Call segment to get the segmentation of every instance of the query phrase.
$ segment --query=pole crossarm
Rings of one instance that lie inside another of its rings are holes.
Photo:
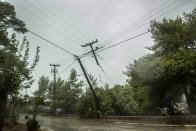
[[[100,65],[95,52],[96,51],[102,48],[96,47],[94,50],[93,45],[94,44],[98,42],[97,38],[96,40],[88,43],[84,45],[80,45],[83,47],[90,46],[91,50],[91,51],[86,54],[91,53],[92,53],[98,66],[100,66]]]
[[[95,52],[103,48],[104,47],[96,47],[94,50],[94,52]],[[90,51],[82,55],[84,56],[90,54],[94,53],[93,52],[93,51]]]
[[[147,31],[145,32],[144,32],[129,38],[121,41],[117,43],[106,46],[107,47],[103,46],[106,48],[101,48],[95,51],[94,52],[96,53],[104,51],[108,49],[112,48],[121,44],[126,44],[124,43],[133,39],[141,36],[147,34],[151,32]],[[89,52],[84,54],[80,57],[82,58],[93,54],[93,52],[92,52]]]
[[[89,46],[93,44],[98,42],[97,38],[96,40],[85,44],[86,45],[80,45],[83,47]]]

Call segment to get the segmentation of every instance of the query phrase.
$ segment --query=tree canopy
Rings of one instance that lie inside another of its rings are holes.
[[[24,22],[16,17],[14,6],[7,2],[0,2],[0,106],[0,112],[1,112],[5,112],[7,101],[8,103],[8,95],[9,97],[16,96],[19,92],[20,90],[26,88],[30,88],[33,82],[33,78],[31,74],[32,72],[35,68],[39,60],[39,54],[40,50],[39,47],[37,47],[34,60],[30,65],[29,60],[29,43],[25,36],[21,44],[20,43],[17,39],[16,37],[16,33],[23,33],[27,32]],[[6,113],[3,114],[1,113],[0,118],[0,123],[1,127],[0,127],[2,130],[3,121]],[[13,30],[14,34],[10,35],[9,29]]]
[[[150,30],[152,34],[152,37],[155,43],[150,47],[148,47],[153,53],[145,56],[137,60],[132,64],[128,66],[127,74],[130,79],[129,82],[131,86],[142,86],[148,88],[150,94],[151,101],[154,105],[153,109],[157,106],[162,108],[164,107],[168,108],[170,113],[174,115],[174,110],[173,108],[176,103],[179,102],[179,97],[182,97],[182,95],[185,95],[188,106],[191,113],[196,113],[196,51],[196,21],[196,8],[190,13],[184,13],[183,17],[178,17],[175,19],[164,19],[160,22],[156,21],[151,22],[151,26]]]

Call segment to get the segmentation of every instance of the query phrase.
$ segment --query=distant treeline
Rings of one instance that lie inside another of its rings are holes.
[[[78,114],[82,117],[89,118],[93,118],[98,114],[103,117],[110,115],[124,115],[147,114],[157,114],[172,115],[186,113],[196,114],[196,22],[196,8],[190,13],[184,13],[182,17],[178,17],[175,19],[164,19],[160,22],[156,21],[152,21],[149,31],[152,33],[152,37],[154,40],[154,44],[150,47],[146,47],[152,52],[136,60],[131,64],[127,66],[127,69],[124,74],[128,77],[126,85],[116,85],[112,88],[107,84],[101,88],[97,84],[97,80],[91,76],[91,82],[99,99],[101,109],[96,111],[95,103],[89,88],[84,86],[84,82],[77,79],[77,73],[73,68],[67,81],[60,78],[57,80],[56,106],[58,113],[69,114]],[[52,95],[53,83],[48,77],[42,76],[39,81],[39,89],[34,93],[34,97],[33,99],[40,110],[46,108],[50,113],[54,108],[54,103]]]

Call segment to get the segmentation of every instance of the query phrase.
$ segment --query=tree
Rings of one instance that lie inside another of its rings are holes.
[[[27,29],[25,27],[25,23],[21,20],[16,17],[16,14],[14,6],[7,2],[0,2],[0,31],[7,31],[8,28],[10,28],[19,33],[26,33],[27,31]]]
[[[131,64],[127,67],[127,71],[126,73],[129,78],[128,80],[128,84],[131,88],[132,89],[131,93],[137,105],[141,105],[142,103],[140,102],[144,102],[143,105],[150,104],[147,106],[151,107],[151,111],[160,111],[156,109],[158,108],[156,107],[163,108],[168,108],[171,113],[169,114],[173,114],[173,103],[175,103],[175,98],[179,97],[179,93],[181,95],[180,89],[179,91],[178,88],[172,88],[172,84],[173,82],[168,79],[168,76],[166,76],[162,67],[161,58],[153,54],[149,54],[137,60],[135,60],[133,64]],[[145,100],[144,96],[146,96]],[[141,109],[141,108],[142,107],[138,108]]]
[[[12,29],[18,33],[23,33],[27,32],[27,30],[23,21],[19,20],[16,16],[15,10],[13,6],[7,2],[0,2],[0,106],[0,112],[2,112],[0,115],[0,130],[2,130],[3,126],[7,102],[8,102],[8,96],[12,96],[13,95],[18,94],[20,89],[29,88],[30,86],[33,82],[31,74],[37,64],[39,60],[39,47],[37,47],[35,58],[32,64],[30,66],[28,61],[29,55],[29,43],[25,37],[24,38],[22,43],[20,44],[19,45],[19,41],[16,40],[16,35],[14,34],[13,33],[11,37],[8,37],[8,33],[7,31],[8,29]]]
[[[196,111],[196,64],[196,47],[196,29],[195,31],[196,23],[195,24],[196,16],[196,9],[194,9],[192,13],[186,14],[182,17],[178,17],[174,20],[170,19],[164,19],[160,22],[152,21],[150,30],[155,43],[154,45],[148,48],[154,53],[146,55],[145,56],[137,60],[132,64],[128,66],[127,74],[129,78],[128,82],[132,87],[136,88],[141,87],[145,87],[148,91],[150,99],[152,103],[153,108],[159,107],[160,108],[166,108],[169,110],[168,114],[175,114],[174,109],[174,105],[179,102],[179,98],[185,95],[188,106],[191,113],[195,113]]]
[[[90,89],[86,87],[86,91],[81,96],[80,101],[79,99],[78,110],[78,114],[79,114],[81,118],[97,118],[97,116],[101,117],[100,111],[97,111],[96,104],[92,93]],[[100,93],[102,96],[102,93],[98,87],[97,83],[97,79],[96,79],[91,75],[89,75],[89,78],[95,91],[97,96],[99,100],[100,103]]]
[[[49,78],[44,76],[41,76],[38,82],[38,90],[34,92],[34,110],[36,111],[38,106],[40,105],[44,105],[46,100],[48,99],[49,82],[50,82]]]
[[[177,89],[185,94],[187,103],[189,107],[190,112],[195,114],[196,112],[196,59],[195,61],[196,55],[196,8],[190,13],[184,13],[183,17],[177,17],[177,18],[173,20],[169,19],[165,19],[161,22],[155,22],[157,21],[152,22],[150,31],[152,33],[155,43],[152,47],[148,48],[151,49],[156,55],[161,57],[162,69],[163,67],[164,72],[168,79],[168,84],[170,81],[170,86],[169,90],[173,89]]]
[[[82,93],[82,90],[83,82],[78,80],[77,77],[77,73],[75,69],[72,69],[70,73],[69,78],[67,80],[63,80],[59,78],[57,81],[56,87],[57,91],[56,96],[57,102],[56,104],[57,108],[63,109],[63,113],[70,114],[77,113],[77,105],[80,97]]]
[[[62,88],[68,92],[64,92],[67,94],[64,94],[64,103],[67,103],[65,104],[64,105],[64,109],[65,113],[77,113],[77,105],[80,97],[82,93],[82,90],[83,82],[78,80],[77,77],[77,73],[75,69],[72,69],[69,76],[68,80],[66,81],[64,87]]]

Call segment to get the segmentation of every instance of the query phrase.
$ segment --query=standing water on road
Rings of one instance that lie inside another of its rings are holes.
[[[83,120],[76,118],[66,118],[42,117],[38,117],[38,119],[43,129],[48,129],[48,131],[195,131],[196,129],[196,125],[188,126],[173,125],[155,124],[145,124],[122,122],[106,122],[103,120]]]
[[[44,129],[56,131],[149,131],[153,130],[164,131],[196,130],[196,47],[196,0],[55,0],[0,0],[0,131],[10,130],[13,131],[17,130],[40,131],[44,131]],[[25,121],[18,121],[22,114],[31,114],[25,117]],[[69,115],[76,116],[82,119],[68,118]]]

